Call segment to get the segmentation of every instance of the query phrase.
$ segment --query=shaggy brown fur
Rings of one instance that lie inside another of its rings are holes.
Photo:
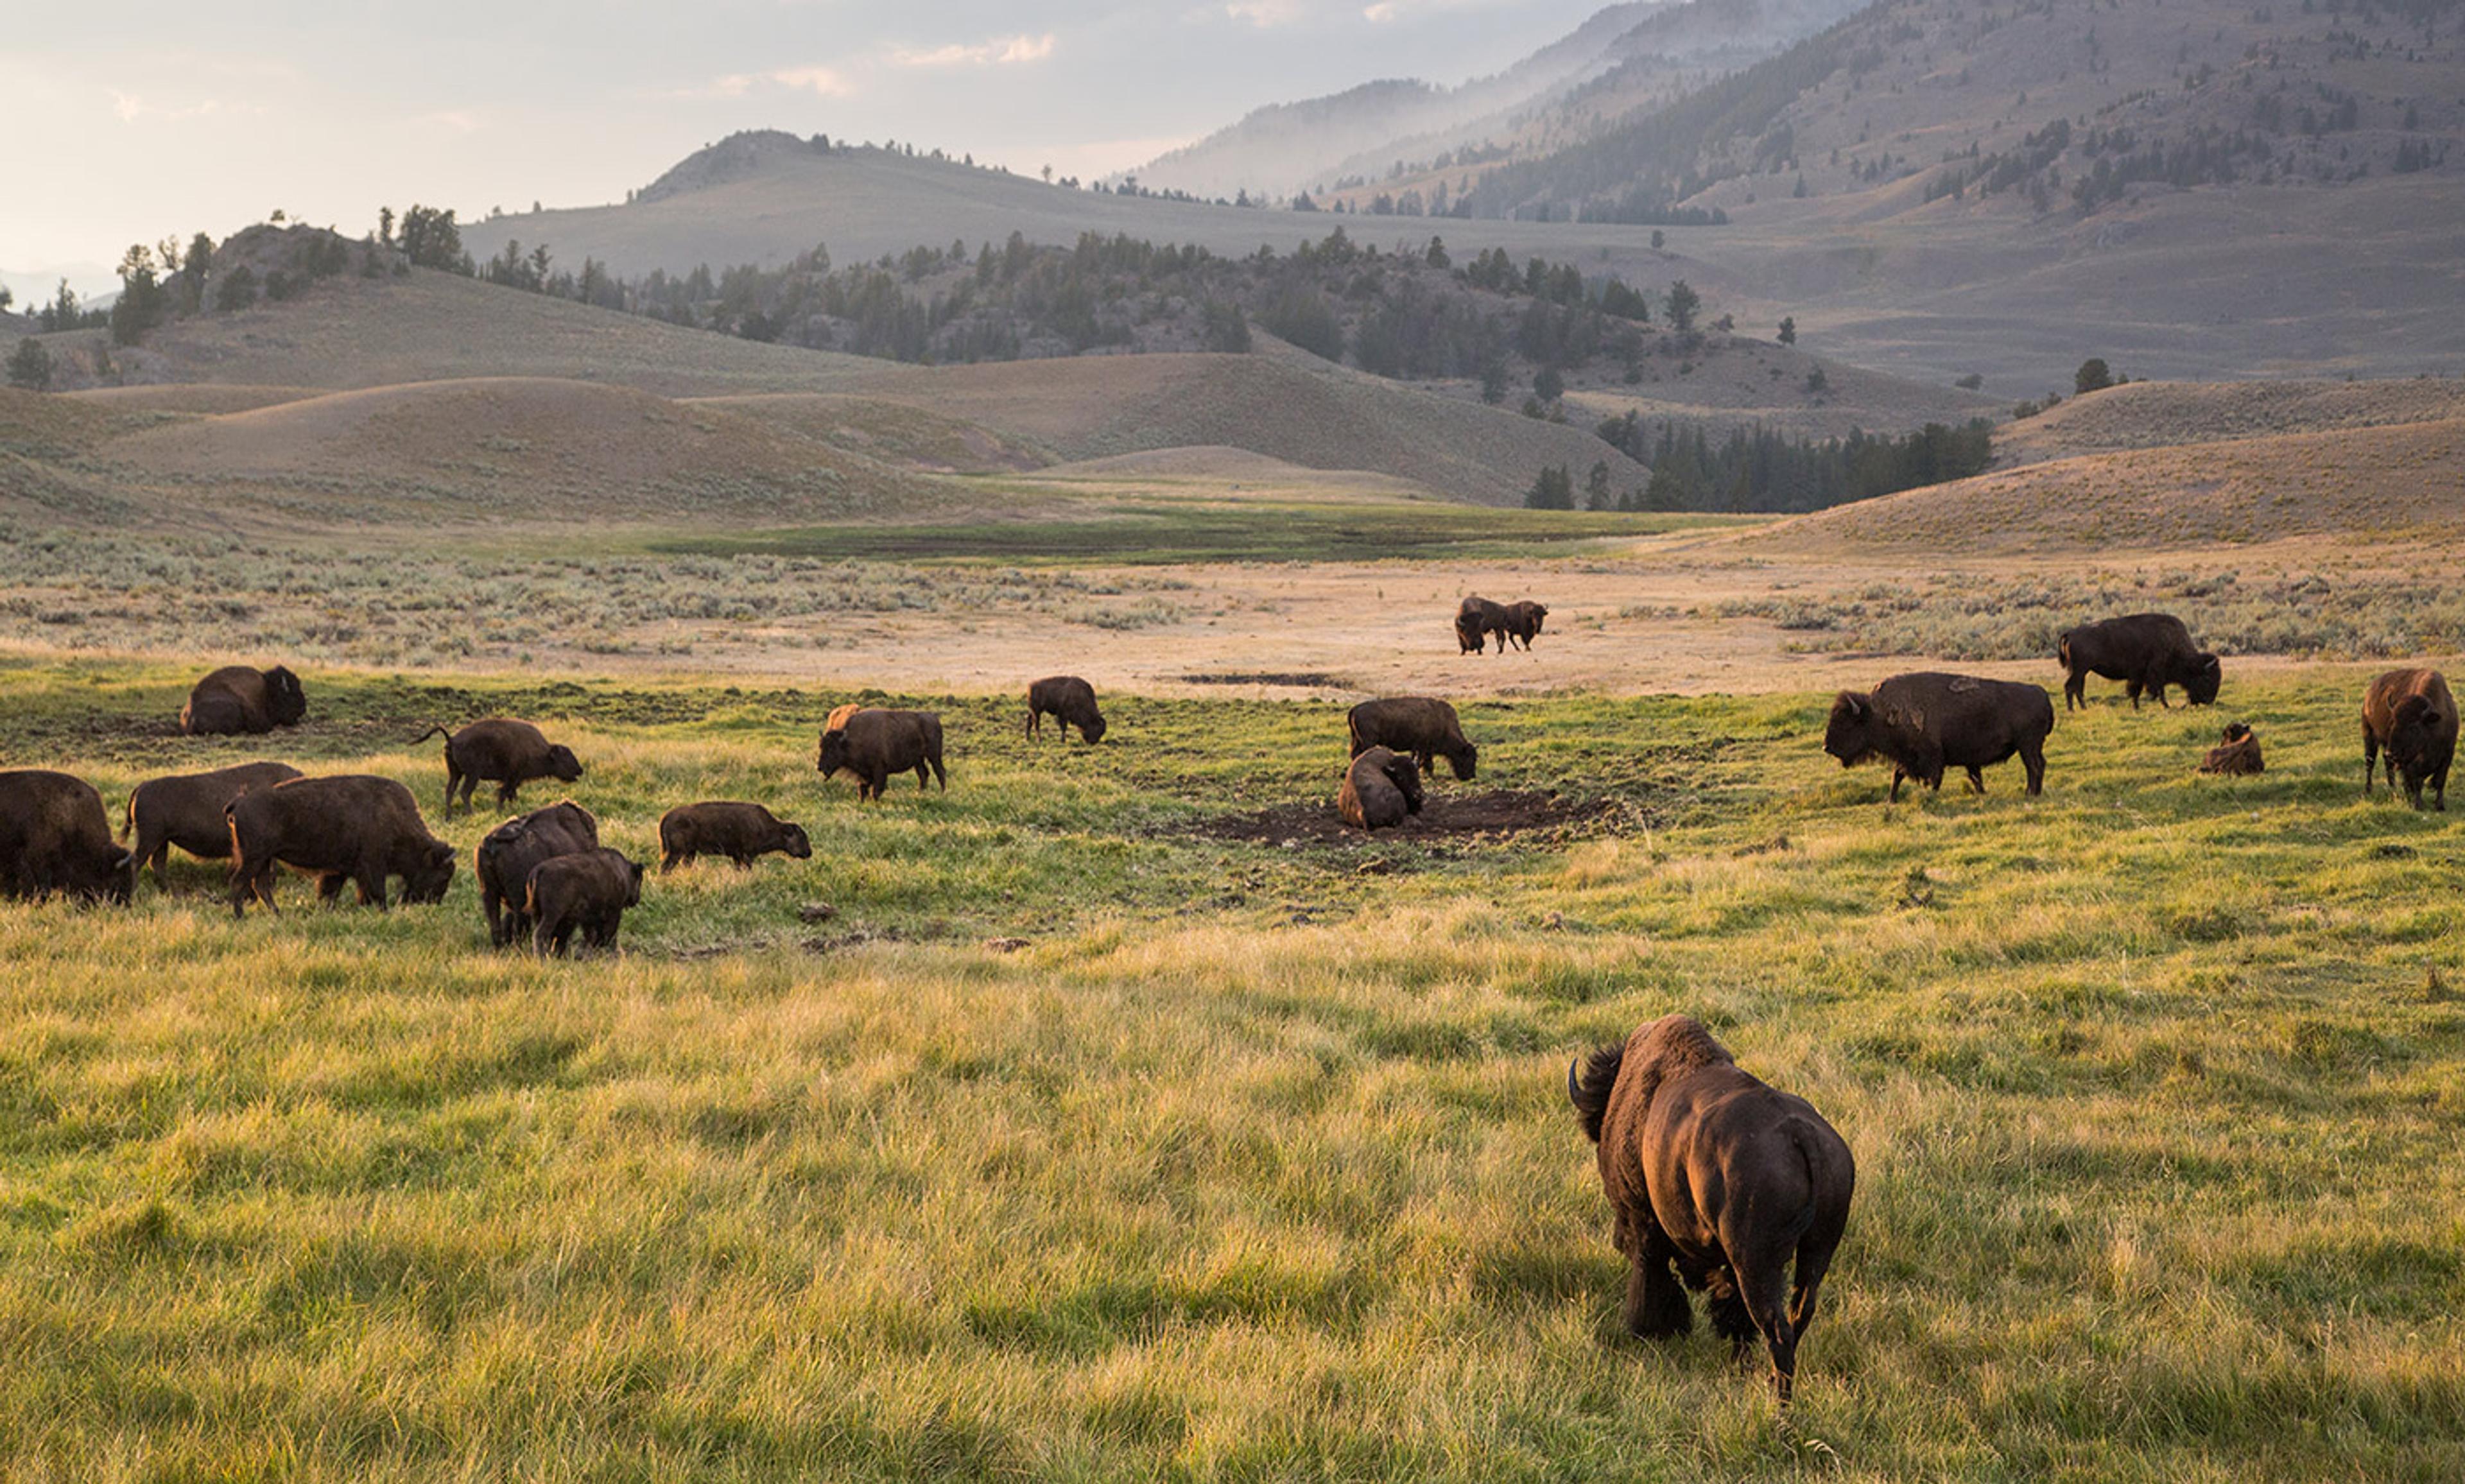
[[[2258,738],[2247,724],[2237,721],[2225,727],[2220,744],[2207,752],[2198,769],[2200,773],[2229,775],[2257,775],[2265,769]]]
[[[2086,624],[2059,635],[2056,654],[2067,673],[2064,690],[2065,708],[2085,707],[2084,687],[2088,674],[2124,681],[2132,708],[2138,710],[2143,694],[2151,694],[2167,709],[2166,687],[2181,686],[2189,704],[2213,704],[2222,679],[2218,655],[2198,650],[2183,621],[2167,613],[2139,613]]]
[[[2378,753],[2385,749],[2387,774],[2392,791],[2401,777],[2407,796],[2417,809],[2423,807],[2423,786],[2430,784],[2433,796],[2432,808],[2444,810],[2444,790],[2458,739],[2460,713],[2444,676],[2436,670],[2414,668],[2391,671],[2376,678],[2366,692],[2362,720],[2365,764],[2365,794],[2370,794]]]
[[[158,888],[166,884],[168,851],[173,845],[201,859],[229,859],[232,843],[225,809],[232,800],[253,789],[267,787],[302,776],[299,769],[278,762],[260,762],[203,773],[157,778],[142,783],[127,801],[125,826],[131,839],[131,852],[140,869],[151,868]]]
[[[318,876],[321,900],[333,900],[346,882],[356,884],[361,904],[385,908],[388,877],[402,876],[404,904],[442,900],[455,871],[455,848],[430,834],[409,790],[395,781],[368,774],[300,779],[240,795],[226,807],[234,857],[231,900],[235,916],[243,916],[251,898],[274,910],[277,865],[287,865]]]
[[[58,892],[81,899],[126,904],[134,894],[135,857],[114,840],[100,793],[82,779],[46,769],[0,771],[0,895],[39,899]]]
[[[1476,595],[1462,599],[1455,620],[1455,631],[1459,645],[1459,653],[1478,653],[1484,650],[1488,636],[1494,632],[1498,635],[1499,652],[1503,653],[1507,642],[1504,630],[1507,615],[1504,606]]]
[[[482,780],[498,783],[497,801],[500,808],[511,806],[522,782],[549,778],[570,783],[582,777],[584,769],[569,747],[548,742],[538,727],[525,721],[490,718],[468,725],[447,737],[444,754],[449,776],[445,799],[446,815],[454,813],[458,789],[460,806],[468,813],[476,785]],[[414,743],[446,733],[439,724],[414,740]]]
[[[1049,677],[1033,682],[1028,690],[1026,730],[1028,736],[1040,736],[1042,717],[1054,715],[1066,742],[1067,728],[1076,726],[1086,743],[1100,742],[1108,725],[1099,710],[1093,687],[1081,677],[1065,676]]]
[[[533,947],[540,956],[566,956],[575,931],[580,930],[587,947],[613,949],[624,910],[638,905],[646,868],[614,851],[603,848],[553,857],[534,868],[526,883],[524,910],[534,922]]]
[[[259,735],[299,722],[305,715],[304,691],[295,674],[281,665],[261,672],[241,665],[217,670],[197,682],[180,715],[180,730],[189,735]]]
[[[858,779],[859,799],[880,798],[891,774],[914,769],[922,789],[931,777],[946,792],[946,777],[943,764],[943,729],[937,713],[921,711],[859,708],[837,729],[823,730],[816,768],[826,777],[845,767]]]
[[[1530,651],[1532,638],[1538,637],[1548,610],[1544,605],[1531,600],[1520,600],[1506,606],[1503,623],[1499,632],[1499,647],[1502,652],[1508,639],[1515,639],[1526,653]]]
[[[780,820],[760,804],[726,801],[712,801],[678,807],[664,814],[658,827],[663,854],[660,870],[663,874],[702,854],[723,855],[740,868],[747,868],[761,855],[777,852],[795,859],[810,859],[812,853],[809,837],[802,826]]]
[[[1423,807],[1424,796],[1414,762],[1383,746],[1372,746],[1352,760],[1338,792],[1338,812],[1344,822],[1360,829],[1372,830],[1400,824],[1408,814],[1417,814]]]
[[[1866,695],[1846,691],[1837,694],[1828,722],[1824,750],[1848,766],[1877,757],[1894,765],[1889,797],[1896,802],[1903,780],[1911,777],[1938,791],[1947,765],[1964,768],[1975,792],[1986,792],[1981,768],[2018,755],[2023,762],[2029,795],[2041,793],[2045,764],[2043,745],[2054,723],[2051,698],[2036,685],[1927,672],[1891,676]]]
[[[1430,773],[1435,756],[1445,756],[1458,781],[1470,781],[1475,775],[1478,751],[1464,735],[1455,708],[1444,700],[1424,697],[1399,697],[1362,702],[1350,710],[1347,719],[1351,754],[1356,757],[1374,745],[1411,755],[1422,773]]]
[[[598,828],[595,818],[578,804],[566,800],[497,826],[475,850],[474,863],[493,947],[507,947],[533,928],[526,903],[526,884],[532,870],[547,859],[598,848]]]

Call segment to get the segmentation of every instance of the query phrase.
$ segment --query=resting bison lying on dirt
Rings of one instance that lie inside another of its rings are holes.
[[[826,728],[822,735],[817,768],[826,778],[844,766],[858,779],[859,799],[880,797],[890,775],[913,768],[922,788],[930,776],[946,792],[946,777],[943,764],[943,731],[938,714],[923,711],[859,708],[836,730]]]
[[[1980,768],[2020,755],[2027,774],[2027,794],[2041,794],[2044,770],[2043,743],[2054,725],[2051,699],[2039,686],[1936,673],[1915,673],[1887,678],[1869,695],[1841,691],[1832,709],[1823,749],[1846,767],[1877,757],[1894,764],[1890,799],[1897,801],[1903,777],[1939,790],[1946,765],[1965,768],[1976,792],[1986,792]]]
[[[1338,812],[1344,822],[1359,829],[1372,830],[1400,824],[1408,814],[1419,813],[1425,799],[1414,762],[1383,746],[1372,746],[1352,759],[1338,795]]]
[[[544,860],[598,848],[598,826],[589,811],[568,800],[509,820],[491,831],[476,849],[474,863],[493,947],[505,947],[532,929],[526,903],[526,885],[532,871]]]
[[[225,808],[239,795],[302,776],[299,769],[278,762],[260,762],[196,774],[163,777],[141,784],[129,799],[124,819],[137,867],[151,868],[158,887],[165,885],[168,849],[174,845],[201,859],[228,859],[233,846]]]
[[[133,894],[136,859],[114,840],[100,793],[86,782],[63,773],[41,770],[0,771],[0,891],[12,897],[41,898],[59,892],[81,899],[128,903]]]
[[[766,807],[751,803],[714,801],[678,807],[667,812],[659,823],[663,873],[704,854],[724,855],[742,869],[765,853],[781,853],[796,859],[810,859],[812,853],[809,836],[803,827],[777,819]]]
[[[1455,621],[1455,631],[1459,643],[1459,653],[1478,653],[1484,651],[1487,635],[1497,632],[1499,649],[1502,653],[1506,645],[1504,631],[1507,617],[1504,606],[1477,596],[1469,596],[1462,600]]]
[[[2432,808],[2444,811],[2444,789],[2458,738],[2460,714],[2443,675],[2431,669],[2398,669],[2377,677],[2368,688],[2363,709],[2363,731],[2365,759],[2365,794],[2370,793],[2378,754],[2385,749],[2389,786],[2393,791],[2401,775],[2407,796],[2417,809],[2423,807],[2422,790],[2427,782],[2433,789]]]
[[[2243,722],[2235,721],[2225,727],[2220,744],[2207,752],[2198,769],[2201,773],[2230,775],[2256,775],[2263,771],[2264,764],[2258,740],[2251,728]]]
[[[252,897],[272,910],[278,863],[318,875],[320,900],[333,900],[346,881],[356,883],[360,903],[385,908],[388,876],[401,876],[403,904],[433,902],[443,898],[455,872],[455,848],[430,834],[408,789],[392,780],[368,774],[300,779],[240,795],[225,808],[235,857],[231,898],[235,917],[242,917]]]
[[[2165,693],[2169,685],[2182,687],[2190,704],[2213,703],[2222,678],[2218,655],[2197,650],[2185,625],[2171,614],[2141,613],[2088,624],[2064,632],[2058,639],[2058,658],[2067,671],[2064,692],[2066,708],[2085,707],[2084,685],[2088,674],[2123,681],[2135,711],[2144,691],[2169,709]]]
[[[180,715],[180,730],[189,735],[262,735],[277,726],[293,726],[305,716],[305,696],[298,676],[281,665],[261,672],[239,665],[217,670],[197,682]]]
[[[1445,756],[1459,782],[1474,779],[1478,750],[1466,739],[1453,705],[1426,696],[1384,698],[1359,703],[1347,715],[1351,755],[1357,757],[1374,745],[1411,755],[1423,772],[1431,771],[1433,756]]]
[[[448,817],[454,812],[458,789],[461,807],[467,813],[477,783],[484,780],[498,783],[497,801],[500,808],[511,805],[523,782],[548,778],[570,783],[584,775],[582,766],[568,746],[549,743],[536,725],[520,720],[490,719],[471,723],[446,737],[445,755],[449,778],[444,808]],[[413,744],[447,733],[440,723],[413,740]]]
[[[1532,639],[1540,633],[1548,609],[1544,605],[1529,600],[1520,600],[1505,607],[1503,620],[1499,630],[1499,649],[1502,653],[1509,638],[1517,640],[1524,651],[1529,652]]]
[[[1106,722],[1099,711],[1093,687],[1084,679],[1075,676],[1053,676],[1033,682],[1028,690],[1027,736],[1040,736],[1042,717],[1049,714],[1055,717],[1065,740],[1069,726],[1077,726],[1086,743],[1099,742],[1106,730]]]
[[[540,956],[566,956],[572,935],[579,928],[588,948],[613,948],[624,910],[638,905],[646,868],[612,850],[602,848],[550,858],[534,868],[526,883],[525,911],[534,921],[533,947]]]
[[[1691,1017],[1671,1014],[1642,1026],[1623,1045],[1594,1052],[1584,1068],[1569,1064],[1568,1092],[1586,1134],[1595,1142],[1602,1183],[1613,1212],[1613,1241],[1632,1265],[1622,1313],[1629,1332],[1642,1338],[1677,1337],[1692,1328],[1693,1310],[1685,1290],[1709,1291],[1712,1326],[1741,1356],[1758,1332],[1767,1344],[1779,1401],[1790,1400],[1797,1346],[1814,1317],[1818,1289],[1845,1229],[1854,1184],[1854,1157],[1843,1140],[1807,1101],[1770,1088],[1737,1067],[1731,1054]]]

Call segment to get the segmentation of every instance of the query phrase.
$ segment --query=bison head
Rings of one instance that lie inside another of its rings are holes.
[[[1107,729],[1107,723],[1100,714],[1091,714],[1080,728],[1084,742],[1091,743],[1100,742]]]
[[[849,764],[849,751],[844,730],[826,729],[821,736],[817,768],[826,778]]]
[[[2432,772],[2435,744],[2443,730],[2443,715],[2437,704],[2427,696],[2409,696],[2397,705],[2391,719],[2386,749],[2389,758],[2395,763],[2408,793],[2419,807],[2422,786]]]
[[[100,862],[92,884],[80,894],[96,900],[125,906],[133,900],[137,862],[132,851],[116,849]]]
[[[306,706],[304,691],[297,676],[286,667],[278,665],[262,673],[266,690],[269,716],[274,724],[287,726],[297,724],[305,716]]]
[[[402,900],[406,905],[440,902],[446,895],[455,872],[455,853],[451,845],[437,840],[429,846],[423,858],[414,869],[405,874]]]
[[[2224,729],[2222,736],[2222,744],[2229,745],[2236,743],[2252,736],[2252,730],[2246,722],[2236,721],[2228,724]]]
[[[623,905],[629,908],[639,906],[641,892],[646,874],[645,864],[627,858],[621,858],[628,871],[628,881]]]
[[[569,747],[564,744],[552,744],[547,748],[546,764],[548,775],[561,781],[571,782],[582,778],[584,770],[576,756]]]
[[[1840,760],[1844,767],[1854,765],[1873,755],[1877,719],[1873,696],[1842,690],[1837,696],[1831,710],[1824,742],[1824,752]]]
[[[2212,653],[2203,653],[2197,656],[2197,662],[2183,683],[2189,703],[2203,705],[2214,703],[2221,684],[2221,666],[2218,656]]]
[[[1392,754],[1382,770],[1403,795],[1408,812],[1416,814],[1421,811],[1425,799],[1418,769],[1412,758],[1400,754]]]
[[[1466,740],[1460,745],[1448,748],[1442,755],[1446,758],[1456,781],[1472,781],[1475,777],[1477,756],[1477,747]]]
[[[1548,613],[1547,606],[1535,602],[1529,606],[1528,612],[1536,633]]]
[[[785,852],[790,857],[796,859],[811,859],[812,853],[808,833],[803,827],[790,823],[782,823],[782,836]]]

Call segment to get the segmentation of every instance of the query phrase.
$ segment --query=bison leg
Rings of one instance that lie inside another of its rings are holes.
[[[1040,735],[1040,713],[1032,706],[1026,714],[1024,735],[1031,738]]]
[[[2064,687],[2065,710],[2085,709],[2084,689],[2086,672],[2077,671],[2067,674]]]
[[[1966,768],[1966,775],[1973,791],[1982,797],[1987,791],[1980,766],[1971,765]]]
[[[2126,692],[2132,708],[2135,712],[2139,710],[2143,689],[2142,682],[2135,678],[2126,681]]]
[[[1897,803],[1905,774],[1899,766],[1896,765],[1893,772],[1888,797],[1889,802]]]
[[[2363,730],[2363,740],[2365,757],[2365,788],[2366,797],[2372,792],[2378,764],[2379,749],[2377,738],[2366,722]]]
[[[507,808],[516,801],[521,781],[518,777],[499,782],[497,793],[497,802],[500,810]]]
[[[319,903],[323,906],[337,901],[344,884],[350,879],[346,874],[338,872],[327,872],[320,875],[317,879],[317,892]]]
[[[938,742],[932,751],[927,754],[926,760],[930,765],[940,791],[946,793],[946,776]],[[920,777],[920,790],[922,785]]]
[[[2022,746],[2020,753],[2026,774],[2026,793],[2032,797],[2041,795],[2045,769],[2045,760],[2041,741]]]
[[[483,884],[482,889],[483,915],[488,922],[491,948],[502,948],[507,942],[507,928],[503,909],[503,898],[493,885]]]
[[[1789,1403],[1793,1389],[1794,1362],[1799,1332],[1783,1306],[1784,1282],[1779,1264],[1773,1263],[1767,1271],[1758,1271],[1739,1282],[1742,1306],[1765,1340],[1772,1364],[1772,1378],[1777,1399],[1783,1405]]]
[[[1648,1340],[1680,1337],[1692,1330],[1694,1312],[1685,1291],[1673,1272],[1666,1257],[1647,1250],[1632,1260],[1621,1317],[1630,1335]]]

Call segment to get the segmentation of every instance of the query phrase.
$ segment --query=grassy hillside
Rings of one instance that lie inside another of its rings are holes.
[[[2345,670],[2232,695],[2270,748],[2261,780],[2194,779],[2214,718],[2097,709],[2056,731],[2049,796],[1880,803],[1881,780],[1816,754],[1820,696],[1680,701],[1579,698],[1467,708],[1484,774],[1397,837],[1291,848],[1219,836],[1321,810],[1341,748],[1338,707],[1114,699],[1115,741],[1097,750],[1026,743],[1007,698],[945,697],[954,786],[860,808],[810,771],[811,727],[833,697],[563,682],[423,685],[312,671],[312,721],[283,747],[318,769],[377,769],[435,798],[435,749],[402,744],[426,720],[503,709],[543,719],[590,769],[571,790],[636,855],[667,804],[701,795],[764,798],[813,831],[816,859],[655,878],[615,959],[549,964],[487,952],[467,875],[442,906],[384,913],[306,905],[234,924],[198,865],[127,912],[0,905],[0,1322],[13,1338],[0,1450],[37,1473],[217,1476],[278,1467],[303,1480],[565,1470],[669,1477],[2449,1477],[2465,1466],[2458,1166],[2464,1044],[2454,826],[2357,789]],[[1844,1131],[1860,1163],[1852,1227],[1806,1345],[1789,1426],[1710,1337],[1645,1347],[1614,1332],[1620,1274],[1590,1155],[1563,1101],[1567,1058],[1677,1008],[1703,1015],[1751,1070],[1808,1096]],[[242,750],[159,735],[183,676],[88,663],[0,670],[0,754],[75,766],[118,800],[136,777]],[[1553,788],[1590,809],[1512,838],[1436,832],[1465,800]],[[444,828],[466,852],[491,818]]]
[[[2067,401],[2037,416],[2011,422],[1997,432],[1997,463],[2019,465],[2076,455],[2242,439],[2274,434],[2383,427],[2465,418],[2465,381],[2423,378],[2373,382],[2278,381],[2203,384],[2139,382]]]

